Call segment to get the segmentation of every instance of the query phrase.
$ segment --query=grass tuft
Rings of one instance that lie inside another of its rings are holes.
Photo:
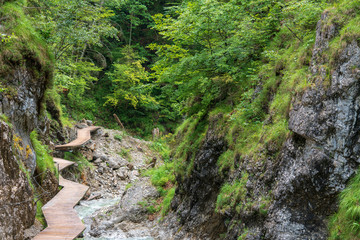
[[[340,200],[338,212],[330,217],[329,225],[329,229],[330,233],[329,240],[340,240],[360,239],[360,224],[359,226],[360,218],[360,171],[351,180],[346,188],[340,195]]]
[[[50,151],[47,146],[42,144],[38,139],[38,135],[36,131],[32,131],[30,135],[30,138],[35,151],[36,157],[36,165],[37,163],[36,169],[39,174],[44,173],[49,169],[52,173],[57,174],[57,170],[55,166],[53,161],[53,157],[50,155]],[[44,175],[45,174],[41,175],[44,176]]]
[[[83,172],[88,169],[94,169],[94,168],[93,164],[88,161],[80,152],[65,152],[65,154],[64,158],[67,160],[72,161],[77,163],[79,171],[82,172]]]

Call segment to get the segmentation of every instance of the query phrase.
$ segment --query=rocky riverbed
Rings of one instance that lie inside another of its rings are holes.
[[[150,214],[146,207],[150,202],[154,203],[158,200],[159,194],[156,188],[152,186],[149,177],[144,176],[144,172],[151,166],[150,162],[154,157],[159,158],[156,153],[153,153],[149,148],[151,142],[149,142],[132,137],[121,131],[104,129],[100,129],[93,137],[93,139],[82,153],[91,161],[94,167],[89,173],[85,181],[90,185],[90,194],[75,209],[83,220],[86,226],[84,233],[84,239],[137,239],[141,240],[160,239],[171,239],[172,237],[179,228],[175,217],[171,220],[160,222],[160,217],[155,214]],[[71,178],[71,172],[64,174]],[[161,158],[156,162],[161,165]]]

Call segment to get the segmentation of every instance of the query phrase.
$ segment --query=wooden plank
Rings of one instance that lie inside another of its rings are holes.
[[[72,240],[81,234],[85,228],[85,225],[84,225],[74,209],[74,206],[81,200],[90,187],[64,179],[60,174],[59,177],[59,185],[63,186],[62,190],[42,208],[48,227],[46,228],[35,237],[34,240]],[[91,127],[78,130],[78,138],[68,144],[55,147],[58,149],[66,149],[80,146],[90,140],[92,131],[99,129],[99,127]],[[69,166],[75,164],[73,162],[58,158],[54,158],[54,162],[58,165],[60,171]]]
[[[61,191],[42,208],[48,227],[46,228],[33,239],[36,240],[74,239],[85,230],[85,226],[82,222],[73,207],[83,198],[89,187],[81,184],[70,181],[65,179],[59,175],[59,184],[64,187]],[[54,161],[59,165],[59,169],[61,170],[75,163],[63,159],[55,158]]]
[[[77,138],[73,141],[69,143],[62,145],[55,146],[55,149],[58,150],[67,150],[82,146],[84,144],[87,142],[91,139],[91,132],[93,132],[99,129],[100,129],[100,127],[94,126],[90,127],[89,127],[82,129],[78,129],[77,132]]]
[[[62,190],[51,200],[42,208],[48,227],[38,234],[33,240],[73,239],[77,237],[85,229],[84,225],[73,208],[83,197],[87,191],[89,187],[81,184],[70,181],[65,179],[59,175],[59,185],[63,186]],[[73,162],[61,159],[55,158],[54,161],[59,165],[59,169],[63,169],[73,164]]]

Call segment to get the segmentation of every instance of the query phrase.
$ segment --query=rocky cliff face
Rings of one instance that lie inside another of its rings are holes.
[[[15,153],[16,149],[13,150],[14,143],[13,132],[9,125],[0,120],[0,180],[0,238],[5,240],[8,239],[22,239],[24,230],[32,225],[35,217],[36,206],[34,205],[33,194],[26,177],[24,173],[20,170],[19,165],[20,158]]]
[[[338,193],[345,188],[345,184],[358,168],[359,162],[359,116],[360,86],[359,81],[360,49],[356,41],[349,44],[341,51],[332,68],[330,83],[327,83],[326,70],[324,66],[327,62],[324,52],[328,49],[330,40],[336,36],[337,30],[335,25],[326,26],[327,12],[318,23],[316,42],[313,54],[311,69],[315,86],[307,90],[295,103],[293,109],[290,113],[289,128],[294,134],[286,143],[283,151],[274,192],[274,203],[271,208],[266,227],[266,237],[274,239],[327,239],[326,218],[336,210],[337,198]]]
[[[45,91],[51,78],[51,62],[46,50],[41,45],[41,41],[37,42],[36,36],[32,36],[33,32],[29,33],[30,29],[22,26],[17,26],[18,22],[27,21],[19,18],[26,18],[23,14],[16,15],[9,13],[2,22],[0,30],[2,35],[10,35],[15,27],[20,29],[24,32],[24,36],[16,36],[8,42],[1,41],[0,46],[0,119],[5,120],[0,122],[0,239],[24,239],[24,230],[32,225],[35,219],[36,205],[29,179],[34,172],[36,167],[36,157],[30,139],[30,132],[39,126],[39,119]],[[15,9],[18,2],[11,1]]]
[[[36,165],[36,156],[31,144],[30,137],[30,132],[34,130],[38,125],[42,99],[46,88],[46,82],[49,76],[47,72],[43,72],[33,59],[27,59],[25,64],[16,64],[13,71],[7,73],[4,77],[7,89],[12,89],[12,93],[6,92],[0,94],[0,108],[1,114],[8,116],[11,125],[4,122],[0,122],[0,179],[0,239],[23,239],[23,234],[25,229],[30,227],[34,223],[36,208],[34,197],[28,178],[26,177],[24,169],[30,170],[30,174],[34,173]]]
[[[46,87],[50,77],[50,71],[42,69],[42,65],[30,55],[25,59],[25,63],[16,62],[12,63],[15,65],[12,70],[2,74],[2,76],[5,80],[7,89],[12,89],[5,92],[5,94],[0,94],[0,111],[9,117],[14,126],[15,133],[21,138],[25,147],[29,146],[32,151],[30,153],[25,162],[27,167],[34,172],[36,164],[36,157],[33,150],[29,136],[31,131],[33,131],[39,122],[39,117],[42,105],[42,103]]]
[[[327,239],[327,218],[337,210],[337,196],[358,168],[360,144],[359,139],[360,73],[360,48],[355,40],[343,48],[332,62],[330,78],[327,69],[329,58],[328,53],[330,41],[340,33],[336,25],[327,23],[328,13],[324,13],[317,26],[317,35],[310,68],[312,75],[310,81],[314,84],[293,100],[293,107],[289,115],[289,129],[293,132],[284,144],[279,157],[273,157],[268,154],[266,159],[255,164],[250,158],[240,162],[235,174],[229,177],[228,182],[246,172],[250,174],[246,186],[247,195],[245,202],[252,202],[251,207],[236,213],[228,212],[223,215],[226,225],[227,239],[237,239],[242,233],[246,232],[243,239],[276,239],[280,240],[303,239]],[[216,161],[226,144],[219,139],[215,140],[208,136],[195,160],[195,167],[190,178],[184,181],[179,187],[180,192],[174,200],[172,204],[186,227],[190,225],[198,230],[205,225],[212,226],[210,219],[216,219],[214,212],[214,206],[221,182],[217,177]],[[262,214],[258,203],[260,198],[269,198],[267,214]],[[217,239],[219,234],[209,234],[206,238]],[[212,135],[210,126],[208,135]]]
[[[223,138],[218,136],[215,131],[209,130],[206,135],[205,141],[195,158],[194,169],[191,175],[183,181],[179,179],[177,180],[180,185],[177,189],[176,196],[172,203],[172,208],[176,210],[177,214],[180,218],[180,222],[183,226],[182,231],[177,233],[178,239],[181,239],[185,233],[189,235],[189,233],[199,239],[207,239],[219,236],[225,229],[223,217],[214,211],[216,199],[223,181],[222,177],[220,176],[217,164],[217,160],[222,153],[226,150],[226,142]]]

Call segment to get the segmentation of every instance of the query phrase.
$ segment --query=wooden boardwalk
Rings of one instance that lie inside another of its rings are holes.
[[[89,187],[84,185],[67,180],[60,175],[59,176],[59,185],[63,186],[62,190],[42,208],[48,227],[38,234],[33,240],[71,240],[77,237],[85,228],[85,227],[73,207],[80,201],[88,190]],[[80,146],[89,140],[91,136],[90,132],[97,130],[100,127],[91,127],[79,130],[78,131],[78,138],[72,142],[65,145],[67,149]],[[58,158],[54,158],[54,162],[58,164],[60,171],[65,168],[73,164],[73,162]]]
[[[55,146],[55,149],[58,150],[67,150],[81,146],[87,142],[91,139],[91,132],[98,130],[101,127],[93,126],[91,127],[86,128],[82,129],[79,129],[77,132],[77,138],[73,141],[67,144]]]

